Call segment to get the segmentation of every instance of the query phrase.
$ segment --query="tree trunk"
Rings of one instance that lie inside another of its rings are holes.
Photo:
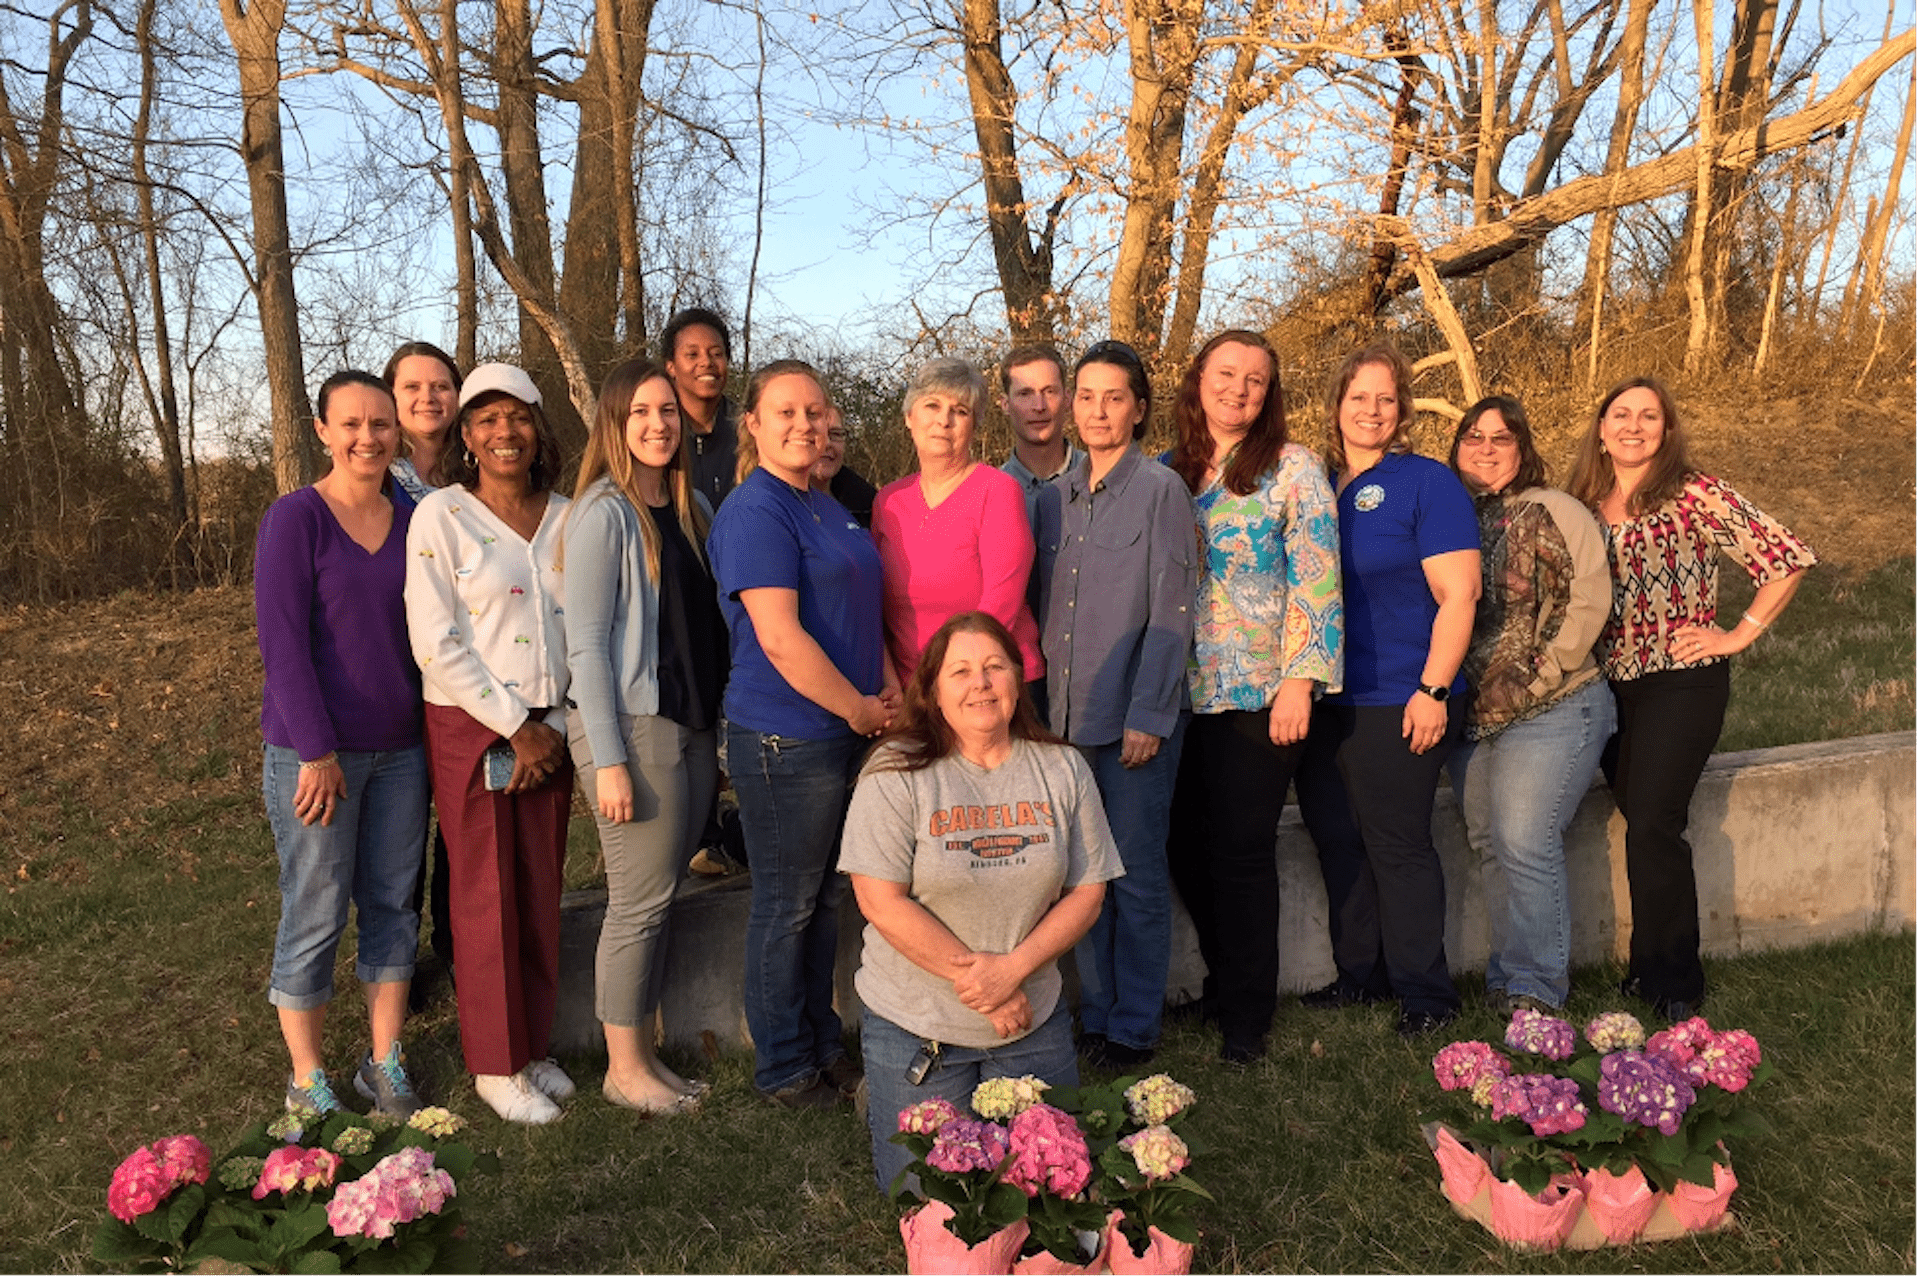
[[[250,197],[255,255],[252,286],[261,320],[263,351],[270,397],[274,472],[282,494],[312,482],[319,470],[319,450],[312,426],[312,409],[305,385],[285,180],[279,88],[282,73],[277,43],[286,15],[286,0],[220,0],[221,17],[237,57],[243,118],[241,148]]]
[[[538,101],[532,44],[533,20],[529,0],[496,0],[492,72],[498,99],[497,120],[510,252],[517,273],[530,288],[513,288],[521,304],[519,320],[520,361],[541,391],[546,414],[567,455],[577,455],[584,445],[587,417],[569,403],[568,381],[553,340],[528,303],[529,295],[554,299],[556,277],[538,124]],[[555,302],[547,305],[564,315]],[[582,138],[588,132],[583,119]]]
[[[1916,105],[1916,77],[1910,72],[1909,87],[1885,195],[1877,210],[1870,218],[1861,242],[1857,275],[1861,283],[1857,294],[1849,285],[1849,304],[1843,306],[1843,327],[1850,329],[1863,308],[1878,305],[1884,282],[1886,243],[1894,212],[1897,208],[1904,169],[1914,132]]]
[[[1629,0],[1627,27],[1621,40],[1620,83],[1604,172],[1616,182],[1625,171],[1643,94],[1644,55],[1652,0]],[[1595,212],[1575,331],[1588,335],[1588,390],[1592,393],[1597,377],[1601,343],[1601,322],[1605,307],[1615,216],[1614,207],[1606,206]]]
[[[1136,347],[1150,362],[1160,346],[1162,321],[1167,311],[1176,205],[1182,190],[1181,173],[1186,124],[1204,9],[1200,0],[1127,0],[1125,7],[1132,97],[1123,137],[1129,186],[1109,294],[1111,335]]]
[[[456,269],[457,332],[455,357],[461,369],[471,369],[477,361],[478,285],[470,211],[470,157],[465,151],[465,131],[456,139],[449,137],[449,194]],[[460,64],[458,0],[441,0],[440,64],[457,68]]]
[[[975,134],[979,148],[989,236],[1014,343],[1053,342],[1064,321],[1064,310],[1052,280],[1054,237],[1065,198],[1063,194],[1046,213],[1039,226],[1032,225],[1013,133],[1017,95],[1001,53],[1002,29],[998,0],[965,0],[961,15],[966,79]]]
[[[1712,0],[1692,0],[1699,72],[1698,123],[1694,154],[1695,178],[1693,212],[1690,221],[1685,268],[1685,287],[1689,305],[1689,325],[1684,367],[1689,374],[1698,374],[1710,349],[1710,318],[1705,278],[1706,232],[1712,217],[1712,176],[1716,135],[1712,67],[1713,47]]]
[[[147,160],[152,108],[157,89],[157,62],[150,32],[157,0],[142,0],[136,24],[136,40],[141,60],[140,96],[133,129],[131,159],[140,237],[146,265],[156,385],[154,423],[167,480],[169,511],[177,529],[185,529],[188,515],[178,396],[174,376],[172,346],[159,249],[160,230]]]

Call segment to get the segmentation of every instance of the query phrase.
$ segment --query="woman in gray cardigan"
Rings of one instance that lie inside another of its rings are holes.
[[[602,1094],[615,1105],[650,1113],[683,1112],[695,1105],[706,1086],[683,1079],[656,1057],[654,1044],[668,910],[711,806],[717,781],[715,730],[726,671],[725,629],[703,548],[712,512],[688,480],[691,467],[675,391],[663,371],[647,360],[633,359],[612,370],[602,388],[563,540],[567,648],[574,706],[568,713],[569,742],[584,795],[593,807],[607,869],[608,905],[596,956],[596,1014],[602,1023],[610,1059]]]

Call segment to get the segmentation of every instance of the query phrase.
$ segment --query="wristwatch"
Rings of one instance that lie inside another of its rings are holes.
[[[1417,690],[1430,697],[1437,702],[1444,703],[1449,699],[1450,689],[1444,685],[1420,685]]]

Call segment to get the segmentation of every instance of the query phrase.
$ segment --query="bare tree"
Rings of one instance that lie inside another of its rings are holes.
[[[269,392],[275,476],[280,491],[286,492],[311,482],[319,470],[318,447],[311,427],[312,409],[306,388],[294,275],[294,260],[287,199],[280,96],[282,73],[279,44],[287,12],[286,0],[220,0],[221,17],[237,59],[242,107],[241,158],[245,169],[252,213],[253,258],[250,283],[258,309]]]

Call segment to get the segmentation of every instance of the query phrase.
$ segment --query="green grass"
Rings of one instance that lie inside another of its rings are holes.
[[[1216,1064],[1211,1034],[1185,1024],[1170,1027],[1161,1063],[1201,1093],[1194,1121],[1212,1151],[1198,1171],[1220,1200],[1201,1212],[1200,1270],[1911,1271],[1914,1265],[1914,938],[1905,934],[1709,964],[1714,1021],[1752,1029],[1780,1070],[1760,1100],[1775,1132],[1738,1147],[1740,1229],[1720,1236],[1582,1256],[1519,1258],[1447,1210],[1416,1124],[1438,1097],[1427,1061],[1440,1042],[1401,1044],[1383,1007],[1327,1015],[1283,1008],[1267,1061],[1243,1073]],[[0,1271],[83,1270],[112,1167],[138,1142],[192,1130],[216,1146],[276,1106],[285,1064],[263,985],[276,914],[274,857],[263,825],[242,805],[154,812],[136,833],[120,836],[96,809],[70,810],[60,859],[45,858],[0,904]],[[471,1181],[467,1217],[490,1267],[506,1271],[896,1271],[903,1260],[892,1213],[871,1182],[865,1134],[849,1115],[789,1114],[754,1097],[745,1054],[675,1061],[718,1084],[706,1109],[684,1118],[640,1122],[597,1098],[598,1059],[570,1061],[583,1088],[564,1121],[546,1130],[507,1127],[477,1103],[461,1068],[454,1014],[444,1001],[412,1025],[410,1049],[424,1088],[476,1120],[478,1142],[502,1153],[504,1175]],[[358,995],[344,991],[326,1045],[339,1069],[361,1045]],[[1579,972],[1572,1007],[1580,1017],[1611,1007],[1613,968]],[[192,873],[138,848],[196,830]],[[1497,1032],[1494,1013],[1471,1009],[1461,1035]]]
[[[1911,556],[1889,561],[1868,573],[1850,576],[1822,567],[1812,571],[1788,610],[1757,643],[1733,660],[1732,700],[1718,749],[1730,751],[1899,730],[1912,730],[1915,722],[1915,560]],[[1722,624],[1737,623],[1753,591],[1743,573],[1723,570],[1719,613]]]
[[[1215,1064],[1210,1034],[1171,1026],[1161,1062],[1202,1094],[1195,1122],[1212,1151],[1197,1172],[1221,1200],[1200,1212],[1199,1270],[1912,1271],[1915,1264],[1915,961],[1910,933],[1709,964],[1712,1020],[1753,1030],[1781,1071],[1759,1098],[1775,1132],[1737,1147],[1739,1229],[1726,1235],[1582,1256],[1519,1258],[1447,1210],[1416,1122],[1438,1098],[1427,1063],[1438,1043],[1400,1044],[1382,1008],[1318,1016],[1284,1008],[1266,1062],[1242,1074]],[[124,773],[97,792],[53,792],[26,777],[0,830],[0,1182],[0,1271],[83,1271],[113,1166],[139,1142],[194,1131],[216,1148],[276,1105],[287,1066],[264,989],[277,914],[276,859],[258,804],[254,743],[210,729],[117,754]],[[872,1184],[865,1133],[850,1117],[791,1114],[755,1099],[744,1054],[674,1062],[717,1083],[707,1108],[690,1117],[642,1123],[597,1098],[601,1061],[571,1061],[584,1092],[557,1127],[534,1131],[499,1124],[474,1097],[461,1063],[453,1007],[444,1000],[409,1027],[411,1063],[425,1090],[476,1120],[478,1141],[502,1152],[506,1174],[470,1184],[469,1222],[491,1268],[509,1271],[897,1271],[903,1259],[892,1213]],[[1909,557],[1857,578],[1816,571],[1786,617],[1737,664],[1724,750],[1913,727],[1914,562]],[[338,1071],[364,1047],[363,1012],[346,962],[326,1052]],[[1572,1009],[1581,1016],[1610,1008],[1615,969],[1578,972]],[[573,829],[568,885],[591,881],[597,852],[588,820]],[[141,806],[142,776],[191,779],[192,791],[155,806]],[[1492,1012],[1472,1010],[1461,1035],[1496,1032]],[[1739,590],[1729,588],[1724,615],[1738,616]]]

